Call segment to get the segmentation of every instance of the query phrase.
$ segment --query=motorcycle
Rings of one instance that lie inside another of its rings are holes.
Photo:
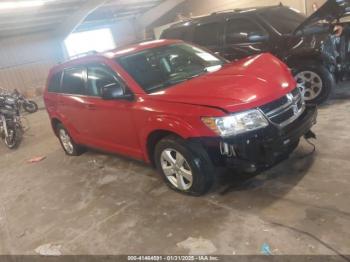
[[[14,149],[18,147],[22,140],[23,132],[23,128],[21,122],[19,111],[16,104],[16,100],[9,96],[0,96],[0,137],[9,149]]]
[[[11,95],[16,101],[17,105],[20,111],[21,107],[22,108],[29,113],[34,113],[38,111],[38,106],[34,101],[30,100],[29,100],[25,97],[16,89],[15,89]]]

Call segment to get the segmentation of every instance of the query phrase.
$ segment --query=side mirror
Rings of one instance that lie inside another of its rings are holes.
[[[105,85],[101,90],[102,97],[105,101],[106,100],[123,99],[130,100],[134,97],[133,96],[132,94],[126,94],[123,87],[120,84],[116,83],[110,83],[112,84]]]
[[[266,34],[264,34],[260,32],[253,32],[248,35],[248,41],[254,43],[261,42],[265,42],[269,40],[269,36]]]

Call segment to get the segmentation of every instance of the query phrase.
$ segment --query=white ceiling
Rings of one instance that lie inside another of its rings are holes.
[[[96,0],[46,0],[45,4],[41,6],[27,8],[7,9],[0,9],[0,38],[5,38],[10,36],[27,34],[45,31],[52,31],[58,28],[63,23],[72,17],[77,15],[82,6],[86,5],[90,1],[99,2]],[[121,19],[127,19],[139,15],[163,2],[165,0],[111,0],[107,1],[98,1],[105,3],[87,16],[84,22],[77,28],[82,30],[88,28],[109,24]],[[20,1],[29,1],[27,0],[3,0],[0,2],[11,1],[15,2]]]

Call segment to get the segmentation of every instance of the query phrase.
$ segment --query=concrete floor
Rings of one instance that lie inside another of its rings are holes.
[[[316,154],[303,158],[312,148],[304,141],[289,160],[254,178],[230,173],[220,176],[220,182],[215,191],[206,196],[198,198],[184,196],[168,189],[154,170],[141,163],[118,157],[90,151],[79,158],[66,157],[50,128],[46,111],[27,116],[31,127],[18,151],[9,151],[1,144],[0,149],[0,254],[32,254],[49,252],[56,254],[261,254],[261,246],[267,242],[273,254],[350,254],[350,86],[338,89],[334,99],[320,109],[318,125],[313,129],[318,136]],[[27,164],[28,159],[43,155],[48,158],[38,164]]]

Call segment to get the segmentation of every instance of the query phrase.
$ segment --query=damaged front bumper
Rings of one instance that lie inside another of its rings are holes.
[[[244,170],[248,172],[254,172],[258,169],[263,168],[270,167],[287,158],[294,150],[298,145],[300,140],[304,135],[308,138],[315,136],[311,130],[312,126],[316,124],[317,114],[317,107],[313,105],[307,105],[305,110],[300,117],[287,126],[282,128],[275,125],[271,124],[266,128],[260,130],[247,133],[237,136],[226,138],[199,138],[191,139],[201,144],[206,150],[211,159],[216,166],[226,166]]]

